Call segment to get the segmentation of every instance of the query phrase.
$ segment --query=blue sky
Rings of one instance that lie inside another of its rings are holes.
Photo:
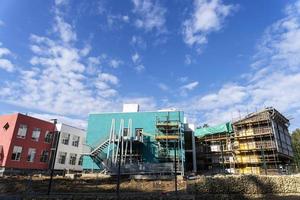
[[[300,1],[292,1],[246,0],[242,1],[218,0],[176,0],[172,1],[162,0],[130,0],[126,1],[106,0],[89,0],[84,1],[68,0],[44,1],[33,0],[29,1],[0,0],[0,91],[0,113],[23,112],[45,118],[57,117],[62,120],[77,125],[84,126],[89,112],[100,112],[121,111],[122,103],[139,103],[142,110],[154,110],[168,108],[184,109],[189,118],[190,122],[215,124],[233,119],[267,106],[273,106],[291,118],[292,129],[300,125]]]

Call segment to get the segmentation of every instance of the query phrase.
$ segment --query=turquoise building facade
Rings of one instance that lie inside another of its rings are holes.
[[[111,134],[113,127],[117,136],[122,128],[122,132],[127,132],[123,129],[130,131],[132,133],[126,133],[133,141],[137,136],[138,132],[141,132],[143,138],[140,142],[140,152],[141,156],[140,160],[142,164],[153,163],[158,163],[162,162],[162,157],[163,155],[160,150],[162,146],[166,146],[166,142],[169,147],[165,155],[169,157],[174,157],[175,149],[177,154],[176,157],[178,160],[178,166],[182,165],[182,168],[185,160],[184,157],[184,111],[157,111],[153,112],[131,112],[107,113],[89,114],[87,133],[87,144],[93,149],[111,139]],[[163,131],[158,126],[158,122],[164,122],[163,127],[167,126],[173,122],[178,123],[178,139],[175,146],[172,145],[172,140],[162,141],[158,141],[158,136],[172,134],[169,132]],[[94,157],[84,156],[83,169],[99,169],[99,165],[95,165],[95,160],[91,159]],[[108,154],[109,149],[108,145],[102,150],[104,156]]]

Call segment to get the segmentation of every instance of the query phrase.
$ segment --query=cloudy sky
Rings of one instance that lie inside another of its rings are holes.
[[[175,108],[184,110],[190,121],[200,125],[206,123],[215,124],[233,119],[268,106],[273,106],[290,118],[292,129],[300,126],[300,1],[274,0],[245,0],[241,1],[227,0],[121,0],[58,0],[54,1],[26,0],[0,0],[0,114],[15,112],[22,112],[49,119],[55,117],[74,125],[85,126],[88,113],[120,111],[123,103],[139,103],[142,110],[154,110],[166,108]]]

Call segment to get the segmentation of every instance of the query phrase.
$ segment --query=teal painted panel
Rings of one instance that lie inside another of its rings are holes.
[[[194,133],[196,137],[203,137],[208,135],[221,134],[225,134],[232,133],[233,131],[233,130],[231,122],[227,122],[227,123],[220,124],[215,126],[203,128],[197,128]]]
[[[171,111],[169,112],[144,112],[122,113],[108,113],[90,114],[88,120],[87,139],[87,143],[92,146],[96,147],[97,146],[109,138],[110,131],[111,129],[112,119],[115,119],[116,124],[115,125],[117,135],[119,132],[121,119],[124,119],[124,128],[128,127],[128,123],[130,118],[132,121],[132,126],[133,134],[135,134],[135,128],[143,128],[144,135],[149,135],[145,138],[144,136],[143,158],[148,162],[156,162],[154,158],[157,153],[156,150],[156,142],[154,137],[157,132],[156,127],[156,120],[166,120],[168,115],[170,120],[180,120],[180,122],[183,122],[184,116],[184,112],[180,111]],[[84,169],[90,169],[93,167],[92,160],[88,158],[84,158],[83,165]]]

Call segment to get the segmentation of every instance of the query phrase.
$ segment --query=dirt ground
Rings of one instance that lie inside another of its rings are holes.
[[[73,179],[60,177],[54,177],[52,184],[52,193],[98,193],[100,192],[111,193],[116,191],[117,177],[99,176],[93,177],[82,177]],[[41,194],[46,193],[48,189],[49,177],[29,176],[16,176],[12,177],[4,177],[0,178],[0,194],[6,194],[10,195],[21,194],[30,194],[34,193]],[[120,191],[133,192],[137,192],[141,191],[146,192],[169,192],[174,191],[175,185],[173,180],[157,180],[153,181],[141,180],[134,180],[127,177],[122,177],[120,183]],[[186,187],[186,182],[182,180],[178,180],[178,190],[183,191]]]
[[[49,177],[39,176],[22,176],[0,177],[0,199],[54,199],[58,200],[63,199],[76,199],[80,200],[89,199],[112,199],[140,199],[144,200],[161,199],[203,199],[207,200],[222,199],[262,199],[275,200],[284,199],[293,200],[300,199],[300,193],[279,194],[275,193],[256,194],[248,194],[246,191],[237,193],[223,194],[222,192],[218,192],[218,188],[224,186],[225,182],[220,185],[214,183],[211,179],[225,179],[230,181],[234,178],[225,176],[221,177],[199,177],[194,185],[201,181],[198,189],[194,187],[190,188],[191,190],[187,189],[188,184],[192,185],[191,183],[195,181],[186,181],[179,177],[178,178],[178,194],[174,192],[175,187],[174,180],[135,180],[128,177],[122,177],[120,181],[120,198],[117,197],[116,192],[117,177],[113,177],[102,175],[97,175],[86,175],[80,178],[54,177],[52,184],[51,196],[46,196],[49,182]],[[210,192],[203,192],[207,186],[216,190],[206,190]],[[237,176],[236,178],[241,178],[241,176]],[[239,187],[237,185],[233,187]]]

